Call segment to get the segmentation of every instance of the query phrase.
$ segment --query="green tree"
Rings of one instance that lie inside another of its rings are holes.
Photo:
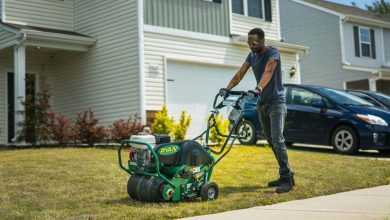
[[[383,15],[384,14],[390,14],[390,3],[388,1],[382,0],[376,0],[376,1],[371,4],[373,5],[366,5],[367,10],[373,12],[377,14]]]

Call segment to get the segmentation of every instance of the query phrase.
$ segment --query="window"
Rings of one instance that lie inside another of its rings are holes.
[[[364,57],[369,58],[376,59],[375,37],[375,33],[374,29],[371,29],[364,27],[353,26],[354,37],[355,55],[357,57]]]
[[[289,94],[290,97],[287,98],[287,104],[299,105],[312,106],[314,102],[322,100],[322,97],[319,95],[308,90],[300,88],[293,88],[295,87],[291,88],[291,92]]]
[[[244,15],[244,11],[243,0],[232,0],[232,12],[237,14],[241,14]]]
[[[360,37],[361,53],[363,57],[371,57],[370,52],[371,44],[370,37],[370,33],[369,29],[365,28],[360,28]]]
[[[232,12],[237,14],[241,14],[241,15],[263,19],[266,21],[272,21],[272,12],[271,1],[273,0],[232,0]]]

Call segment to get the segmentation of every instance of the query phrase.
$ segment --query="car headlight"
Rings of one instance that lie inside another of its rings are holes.
[[[385,120],[377,116],[372,115],[368,114],[368,115],[357,114],[356,116],[363,120],[364,121],[371,124],[377,125],[388,126],[388,125]]]

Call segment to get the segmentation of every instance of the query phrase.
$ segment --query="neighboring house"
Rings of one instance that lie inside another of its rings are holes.
[[[280,42],[281,37],[279,17],[278,0],[244,0],[240,1],[212,0],[120,0],[112,1],[71,0],[1,0],[0,45],[0,116],[0,144],[10,144],[18,129],[15,124],[24,119],[16,111],[23,110],[23,106],[19,103],[25,99],[27,85],[35,85],[36,90],[43,79],[52,86],[52,106],[56,112],[70,117],[87,108],[91,108],[100,119],[100,123],[109,125],[115,120],[139,113],[144,122],[153,118],[155,112],[161,109],[163,104],[167,104],[169,113],[177,118],[182,109],[193,117],[189,133],[190,138],[205,125],[205,121],[213,98],[220,88],[225,86],[244,61],[249,50],[246,45],[247,33],[253,26],[265,29],[267,42],[278,47],[281,53],[284,82],[300,83],[300,61],[307,51],[308,47]],[[240,88],[245,90],[253,88],[255,84],[253,75],[248,74]]]
[[[310,47],[310,52],[307,57],[301,64],[301,77],[302,83],[328,86],[341,89],[359,89],[377,91],[390,94],[390,15],[378,16],[368,11],[353,7],[338,4],[321,0],[285,0],[280,6],[282,35],[285,42],[305,45]]]

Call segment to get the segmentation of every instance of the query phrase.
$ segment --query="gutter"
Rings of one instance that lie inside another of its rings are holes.
[[[379,27],[390,28],[390,22],[383,21],[374,19],[368,18],[363,17],[354,15],[345,15],[342,19],[343,22],[353,22],[360,23],[368,25],[378,26]]]

